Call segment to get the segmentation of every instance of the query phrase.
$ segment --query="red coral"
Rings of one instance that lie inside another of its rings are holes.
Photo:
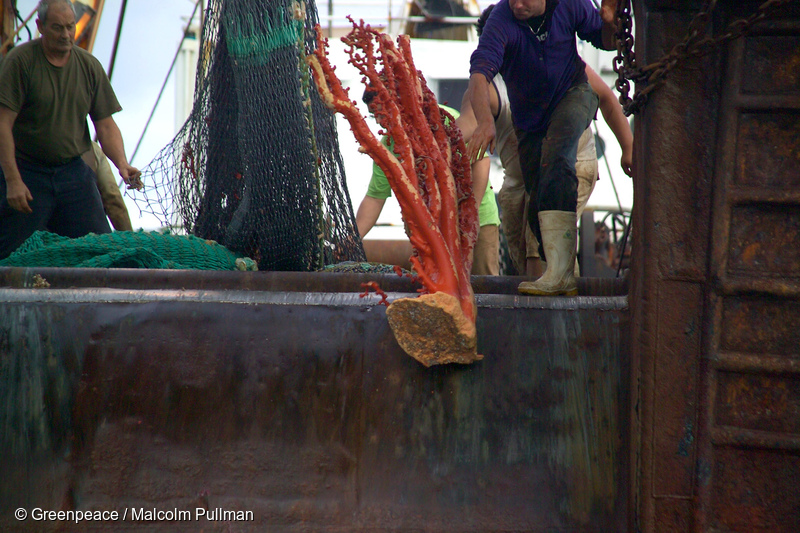
[[[396,47],[388,35],[374,30],[362,21],[357,24],[351,19],[353,30],[341,40],[348,46],[349,62],[363,75],[362,79],[376,94],[371,105],[376,119],[385,133],[393,139],[394,147],[390,151],[370,130],[364,118],[334,73],[326,55],[327,43],[317,26],[317,49],[306,58],[325,105],[347,117],[358,142],[384,172],[400,205],[414,252],[410,260],[427,293],[443,292],[457,298],[464,315],[474,324],[476,315],[470,277],[472,252],[478,233],[478,213],[472,190],[470,167],[462,137],[452,118],[446,127],[444,114],[421,74],[414,66],[408,35],[398,37]]]
[[[388,296],[379,286],[377,282],[373,281],[369,281],[361,284],[361,287],[366,290],[358,296],[361,298],[363,298],[369,295],[370,289],[374,291],[378,296],[381,296],[381,299],[379,303],[388,306],[389,304],[387,300]]]

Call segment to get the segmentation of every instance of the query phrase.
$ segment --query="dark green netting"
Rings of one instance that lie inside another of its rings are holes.
[[[322,271],[329,272],[360,273],[371,273],[398,274],[395,265],[373,262],[360,262],[346,261],[339,263],[326,266]],[[410,271],[400,268],[400,274],[407,275],[412,275]]]
[[[204,13],[193,112],[172,142],[143,170],[144,193],[129,193],[142,211],[156,216],[164,226],[219,242],[239,254],[256,259],[261,270],[312,271],[337,262],[365,260],[347,188],[334,115],[324,106],[303,58],[315,48],[313,28],[319,19],[314,1],[276,0],[210,0]]]
[[[249,258],[240,257],[218,243],[192,236],[140,231],[134,232],[125,231],[106,234],[90,234],[80,238],[72,239],[44,231],[37,231],[12,254],[0,262],[0,266],[29,267],[123,268],[186,269],[209,270],[258,270],[255,262]]]

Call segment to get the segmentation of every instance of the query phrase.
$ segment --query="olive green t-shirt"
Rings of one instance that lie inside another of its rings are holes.
[[[99,61],[88,52],[76,46],[72,48],[68,62],[62,67],[56,67],[46,59],[40,38],[15,47],[0,64],[0,104],[18,113],[13,129],[17,157],[46,166],[55,166],[67,163],[91,149],[91,140],[86,118],[88,114],[94,121],[103,119],[122,109]]]
[[[486,189],[481,203],[478,207],[479,221],[480,226],[489,225],[500,225],[499,213],[494,194],[491,188],[491,183],[487,181]],[[386,199],[392,196],[392,191],[385,174],[381,168],[375,163],[373,163],[373,171],[366,195],[378,199]],[[460,113],[455,109],[439,104],[439,106],[447,111],[455,118],[459,117]],[[393,140],[389,138],[383,138],[382,142],[392,150],[394,146]]]

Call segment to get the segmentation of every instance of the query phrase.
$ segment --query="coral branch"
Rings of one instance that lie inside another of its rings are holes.
[[[317,50],[305,57],[325,105],[346,117],[358,142],[384,172],[398,200],[414,252],[411,261],[418,277],[425,289],[420,297],[399,299],[388,307],[387,316],[397,339],[406,351],[426,365],[453,362],[469,362],[482,358],[476,353],[475,302],[469,276],[471,268],[471,253],[478,234],[477,208],[472,192],[470,167],[462,137],[451,116],[448,124],[423,76],[415,67],[408,36],[399,36],[396,47],[388,35],[376,31],[362,21],[357,24],[350,18],[353,28],[342,40],[348,48],[349,62],[362,74],[362,80],[375,95],[369,106],[383,132],[393,140],[393,148],[388,148],[375,136],[336,75],[327,58],[327,43],[317,26]]]

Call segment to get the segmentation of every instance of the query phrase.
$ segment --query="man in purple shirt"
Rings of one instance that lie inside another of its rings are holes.
[[[578,141],[596,113],[599,99],[589,85],[583,61],[577,53],[576,36],[602,49],[614,49],[616,1],[603,0],[599,13],[588,0],[501,0],[494,8],[485,25],[477,48],[471,58],[469,96],[478,125],[467,148],[469,156],[474,160],[495,149],[495,125],[489,106],[488,90],[492,79],[499,71],[506,83],[519,147],[520,161],[527,190],[531,194],[528,222],[541,244],[540,252],[547,262],[547,268],[543,276],[534,282],[522,282],[519,287],[519,292],[537,295],[577,295],[577,282],[573,274],[577,239],[577,179],[575,169]]]

